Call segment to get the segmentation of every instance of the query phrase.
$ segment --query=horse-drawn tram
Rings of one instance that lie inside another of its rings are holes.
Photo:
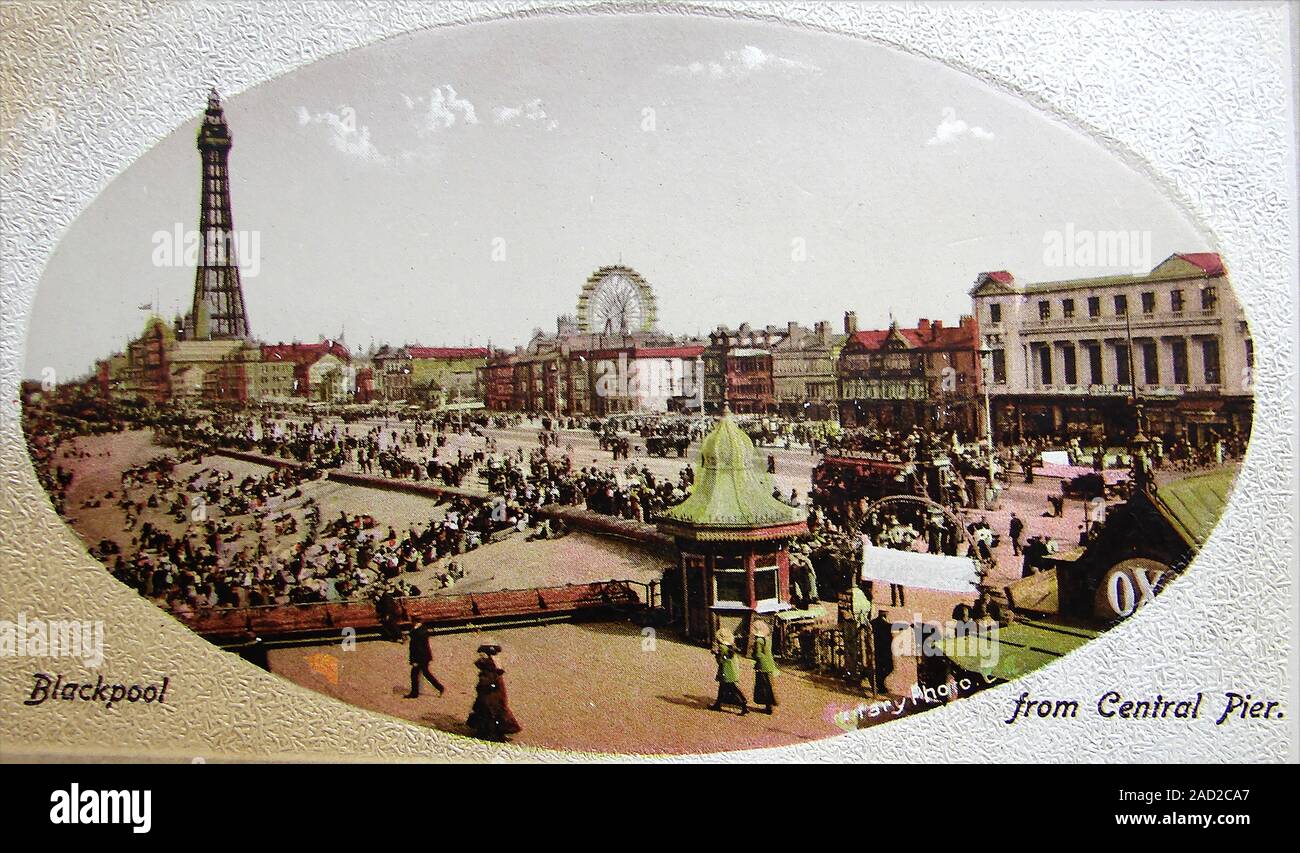
[[[945,503],[949,496],[949,486],[955,477],[948,457],[940,456],[927,460],[909,461],[889,452],[838,450],[829,452],[813,472],[813,486],[828,497],[855,501],[864,498],[871,501],[897,495],[911,495]]]

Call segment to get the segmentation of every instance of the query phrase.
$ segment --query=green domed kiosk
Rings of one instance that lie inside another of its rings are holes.
[[[725,406],[723,416],[701,444],[697,480],[688,498],[659,516],[658,529],[674,539],[678,552],[677,583],[665,579],[665,595],[673,618],[690,641],[709,642],[718,628],[725,627],[747,637],[752,620],[790,609],[788,542],[807,531],[806,514],[773,496],[771,479],[760,469],[753,444]]]

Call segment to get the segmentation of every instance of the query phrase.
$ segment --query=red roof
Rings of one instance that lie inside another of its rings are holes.
[[[1006,284],[1011,284],[1015,282],[1013,276],[1009,271],[1003,270],[986,272],[981,275],[998,282]]]
[[[406,350],[412,359],[449,359],[486,358],[489,354],[487,347],[439,347],[407,346]]]
[[[310,344],[302,343],[262,345],[262,361],[289,361],[299,364],[312,363],[327,354],[332,354],[345,361],[350,360],[350,352],[341,342],[331,341]]]
[[[939,351],[975,348],[977,341],[976,329],[972,323],[967,325],[951,327],[930,325],[928,329],[905,328],[899,327],[898,331],[914,348],[930,351]],[[884,343],[889,333],[888,329],[858,331],[849,339],[865,349],[879,349]]]
[[[887,330],[864,330],[855,333],[848,337],[850,341],[858,344],[864,348],[871,349],[877,349],[884,341],[887,334]]]
[[[1206,272],[1208,276],[1216,276],[1223,275],[1225,271],[1221,256],[1216,253],[1178,253],[1178,257],[1198,267]]]

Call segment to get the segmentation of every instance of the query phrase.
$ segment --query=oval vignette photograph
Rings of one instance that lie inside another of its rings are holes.
[[[192,117],[120,173],[64,233],[35,295],[26,344],[22,420],[32,462],[54,508],[104,570],[215,646],[285,680],[346,703],[460,737],[585,753],[696,754],[802,744],[920,714],[1045,668],[1149,607],[1190,571],[1227,503],[1252,429],[1254,344],[1223,253],[1144,173],[1060,118],[943,64],[864,40],[765,23],[660,15],[554,16],[420,30],[329,57],[245,91],[194,90]],[[1174,695],[1144,711],[1173,720],[1211,712]],[[1060,713],[1014,693],[1007,720]]]

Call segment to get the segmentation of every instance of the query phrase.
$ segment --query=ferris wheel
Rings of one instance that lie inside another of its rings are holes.
[[[656,319],[656,303],[652,288],[635,270],[624,266],[610,266],[600,268],[590,276],[583,288],[578,303],[578,323],[583,332],[600,334],[641,332],[652,330]]]

